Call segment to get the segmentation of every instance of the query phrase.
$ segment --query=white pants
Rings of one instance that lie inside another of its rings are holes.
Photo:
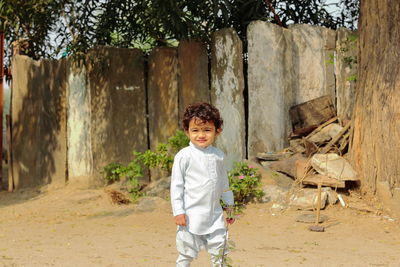
[[[178,258],[176,262],[176,267],[189,267],[192,260],[197,258],[198,253],[201,249],[205,248],[210,255],[211,253],[211,258],[212,266],[221,266],[221,263],[217,256],[221,254],[221,253],[224,248],[225,240],[227,240],[227,233],[226,229],[219,229],[214,232],[210,234],[202,235],[196,235],[188,232],[186,227],[179,226],[177,231],[176,240],[176,246],[179,253]],[[227,252],[227,245],[226,243],[226,254]]]

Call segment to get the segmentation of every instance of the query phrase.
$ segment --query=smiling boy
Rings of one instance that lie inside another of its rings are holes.
[[[224,153],[220,150],[212,146],[217,136],[221,133],[223,121],[218,110],[208,103],[197,103],[187,107],[182,121],[184,130],[190,141],[190,145],[177,153],[174,160],[171,179],[171,203],[176,225],[178,226],[176,240],[176,244],[179,255],[175,266],[190,266],[191,261],[196,258],[199,251],[204,248],[210,253],[213,266],[221,266],[218,256],[224,247],[227,236],[227,231],[224,223],[223,210],[220,204],[221,199],[230,211],[234,203],[233,194],[229,187],[228,177],[223,163]],[[235,221],[229,217],[226,221],[230,224]]]

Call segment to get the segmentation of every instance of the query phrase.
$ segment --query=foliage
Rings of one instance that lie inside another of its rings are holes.
[[[128,180],[128,186],[127,188],[130,195],[133,201],[135,201],[143,195],[143,192],[141,192],[142,187],[141,186],[138,180],[139,179],[132,179]]]
[[[235,250],[236,248],[236,247],[235,243],[231,240],[229,240],[226,238],[225,240],[224,247],[221,249],[216,257],[216,259],[220,264],[217,266],[213,266],[216,267],[220,266],[229,267],[233,267],[233,260],[228,256],[226,252],[231,252]]]
[[[91,0],[78,1],[74,0],[2,0],[0,4],[0,28],[6,29],[6,39],[9,45],[13,40],[25,39],[29,42],[28,55],[35,59],[45,57],[54,57],[71,55],[80,56],[96,45],[109,45],[119,47],[137,47],[148,51],[157,45],[176,45],[176,40],[187,39],[193,39],[208,42],[213,32],[226,27],[233,27],[244,40],[246,40],[246,27],[252,20],[263,20],[279,24],[276,14],[284,28],[293,23],[306,23],[328,27],[333,29],[344,26],[354,30],[358,18],[359,0],[338,0],[338,4],[326,4],[327,0],[196,0],[184,1],[144,0],[140,1],[124,0],[107,0],[103,1]],[[336,7],[336,11],[332,13],[328,7]],[[7,46],[8,56],[11,48]]]
[[[237,162],[233,169],[229,172],[228,176],[231,190],[233,191],[235,202],[235,209],[238,213],[244,206],[244,205],[255,198],[260,199],[264,194],[261,188],[260,176],[257,169],[242,162]]]
[[[171,173],[174,155],[181,149],[189,144],[189,140],[183,131],[177,131],[175,135],[169,138],[167,144],[159,143],[155,151],[147,150],[144,152],[133,151],[133,159],[126,165],[118,163],[110,163],[103,168],[104,179],[109,183],[111,183],[122,180],[126,180],[129,185],[128,190],[135,199],[141,195],[138,179],[144,176],[144,167],[153,168],[158,168]]]
[[[104,177],[108,183],[112,183],[118,181],[119,181],[121,176],[124,172],[125,171],[124,166],[119,163],[111,163],[107,165],[103,168]]]
[[[353,82],[357,82],[357,74],[352,74],[354,75],[350,75],[347,79],[348,81]]]
[[[344,54],[347,54],[351,49],[355,49],[357,46],[358,39],[358,35],[356,34],[350,34],[347,38],[345,45],[341,50]],[[343,59],[345,65],[351,69],[354,69],[356,64],[358,64],[358,60],[356,55],[348,55],[350,56],[345,56]],[[351,74],[347,79],[348,81],[356,83],[357,81],[357,74]]]
[[[360,5],[360,1],[352,0],[341,0],[337,5],[340,9],[338,16],[336,18],[336,22],[339,27],[345,27],[349,29],[353,30],[357,29],[357,24],[359,16]]]
[[[96,38],[103,44],[112,44],[124,47],[134,46],[136,42],[147,43],[149,47],[159,44],[165,44],[173,40],[189,39],[210,40],[212,32],[227,27],[233,27],[243,39],[246,39],[246,27],[251,21],[258,20],[269,21],[286,27],[290,24],[306,23],[335,29],[342,26],[354,27],[358,17],[358,0],[340,0],[338,4],[327,4],[325,0],[286,0],[282,1],[260,0],[196,0],[186,1],[180,0],[174,1],[152,0],[134,1],[124,0],[106,2],[102,7],[104,11],[99,17]],[[327,12],[333,6],[340,10],[337,15]],[[279,19],[278,21],[272,11],[274,11]]]
[[[60,17],[60,10],[62,10],[63,4],[63,0],[2,0],[0,3],[0,30],[5,32],[5,36],[8,46],[14,41],[19,41],[24,40],[26,43],[23,53],[35,59],[46,57],[51,57],[51,52],[54,48],[50,40],[50,33],[55,29]],[[11,53],[11,47],[6,47],[5,52],[6,60],[6,64],[10,64],[9,60]]]
[[[106,181],[110,184],[124,179],[127,181],[127,189],[133,201],[137,200],[141,195],[142,197],[142,192],[140,192],[141,188],[138,178],[140,178],[141,170],[140,165],[130,163],[126,166],[119,163],[110,163],[103,168],[104,177]]]
[[[176,134],[168,139],[168,145],[170,150],[172,154],[176,154],[178,151],[187,146],[188,146],[190,140],[189,139],[183,131],[180,130],[176,132]]]
[[[62,19],[59,23],[56,31],[56,39],[59,46],[55,53],[57,54],[62,53],[63,56],[73,55],[77,59],[82,59],[84,55],[88,52],[88,50],[98,44],[96,37],[96,29],[99,27],[98,18],[104,11],[103,7],[104,3],[103,1],[88,0],[79,1],[73,0],[64,0],[63,8],[60,12]]]
[[[143,153],[138,152],[134,152],[135,160],[134,158],[135,165],[141,164],[142,165],[151,168],[158,168],[162,170],[166,171],[170,173],[172,168],[173,160],[175,154],[181,149],[189,145],[189,139],[184,132],[179,130],[175,135],[169,138],[167,144],[159,143],[155,151],[148,150]]]

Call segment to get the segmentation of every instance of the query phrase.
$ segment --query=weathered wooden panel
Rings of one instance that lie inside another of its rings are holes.
[[[352,119],[355,99],[355,92],[357,71],[358,38],[356,33],[343,28],[337,30],[336,53],[336,63],[335,67],[336,79],[336,84],[337,114],[340,119]]]
[[[210,102],[209,78],[208,75],[208,57],[206,45],[202,43],[193,41],[181,41],[178,48],[179,78],[179,122],[180,120],[185,108],[192,103],[201,102]]]
[[[290,32],[283,28],[270,23],[259,21],[255,21],[249,25],[247,34],[248,40],[248,55],[249,59],[248,72],[249,111],[248,120],[248,152],[249,158],[256,156],[258,152],[277,151],[283,148],[287,142],[286,138],[290,132],[291,128],[289,116],[289,108],[293,104],[292,83],[292,63],[291,65],[292,56],[290,46]]]
[[[321,124],[336,116],[336,112],[329,96],[323,96],[294,106],[290,108],[289,112],[291,119],[294,132],[301,129],[308,128],[317,128]]]
[[[15,189],[47,184],[64,185],[66,180],[66,105],[66,64],[64,60],[56,62],[47,60],[35,61],[25,56],[16,55],[13,60],[12,67],[13,83],[12,87],[13,93],[11,102],[12,108],[11,112],[12,120],[12,145],[11,149],[13,181]]]
[[[218,138],[216,143],[218,147],[224,151],[226,155],[226,162],[229,169],[232,166],[233,162],[242,160],[246,156],[245,143],[245,118],[243,92],[244,88],[243,66],[242,43],[236,32],[232,29],[223,29],[213,34],[212,47],[211,72],[211,98],[212,102],[219,110],[224,120],[223,131]]]
[[[100,173],[104,166],[112,162],[128,163],[132,158],[132,151],[143,151],[147,149],[146,99],[144,77],[144,58],[142,52],[136,49],[120,49],[108,47],[100,47],[89,53],[88,78],[90,94],[90,125],[92,153],[93,159],[93,179],[92,183],[96,184],[103,181]]]

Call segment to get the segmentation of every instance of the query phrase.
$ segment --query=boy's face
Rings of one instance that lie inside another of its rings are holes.
[[[199,119],[195,117],[190,120],[189,125],[189,129],[185,132],[186,134],[189,138],[192,143],[197,146],[203,148],[205,148],[212,144],[217,136],[221,133],[221,129],[216,129],[213,121],[203,122]]]

